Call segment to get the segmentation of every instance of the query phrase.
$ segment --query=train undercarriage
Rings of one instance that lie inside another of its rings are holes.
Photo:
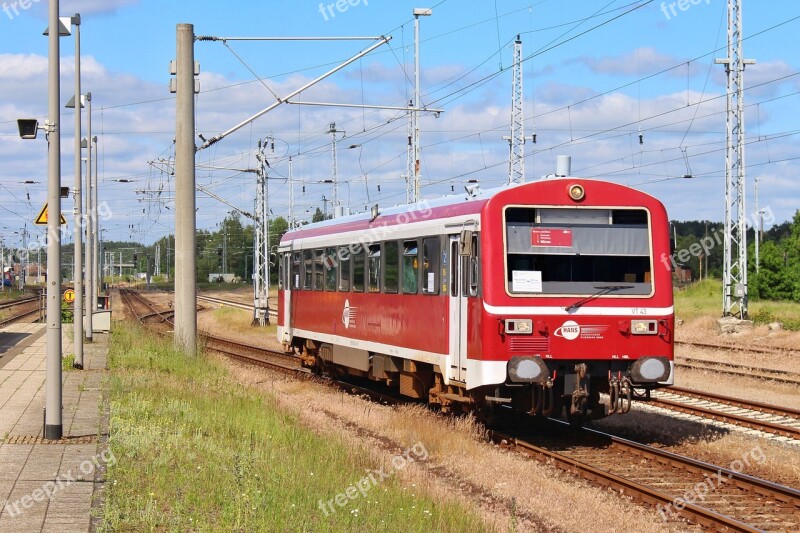
[[[633,361],[585,361],[549,360],[546,364],[537,358],[544,371],[532,381],[515,383],[513,370],[506,383],[467,390],[464,384],[452,381],[446,385],[440,366],[382,354],[370,353],[368,363],[352,366],[336,363],[332,359],[333,345],[295,338],[293,344],[287,347],[302,359],[304,366],[318,373],[339,377],[352,376],[380,383],[408,398],[424,401],[439,408],[446,413],[473,413],[481,419],[491,421],[499,409],[510,409],[515,412],[548,417],[564,417],[573,424],[579,425],[586,421],[629,412],[634,398],[649,396],[649,391],[661,385],[654,382],[634,383],[631,369]]]

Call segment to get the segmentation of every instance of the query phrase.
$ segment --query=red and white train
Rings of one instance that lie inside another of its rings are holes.
[[[559,414],[563,411],[574,421],[628,411],[633,390],[645,391],[673,383],[673,349],[674,321],[668,219],[662,203],[643,192],[613,183],[577,178],[555,178],[409,205],[324,221],[288,231],[280,243],[278,335],[286,348],[300,354],[308,366],[383,381],[409,397],[423,399],[447,409],[490,411],[498,403],[531,413]],[[607,393],[611,399],[602,401],[600,393]]]

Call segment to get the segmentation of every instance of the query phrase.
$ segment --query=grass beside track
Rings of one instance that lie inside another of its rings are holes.
[[[109,444],[117,462],[108,468],[103,530],[121,531],[479,531],[485,528],[481,520],[459,504],[432,500],[402,485],[395,475],[360,494],[326,516],[320,509],[320,501],[329,501],[365,476],[366,469],[378,469],[385,465],[373,464],[364,450],[355,449],[334,438],[318,435],[305,427],[293,416],[279,410],[271,398],[234,382],[224,367],[204,357],[189,358],[173,350],[170,342],[151,337],[139,327],[116,322],[110,349],[110,381],[111,411]]]

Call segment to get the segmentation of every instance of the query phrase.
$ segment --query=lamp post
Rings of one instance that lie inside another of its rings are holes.
[[[73,368],[83,369],[83,349],[84,337],[83,316],[84,312],[83,253],[82,180],[81,149],[81,110],[84,106],[81,93],[80,54],[80,33],[81,17],[77,12],[70,20],[75,27],[75,93],[65,107],[75,109],[75,125],[74,142],[75,146],[74,167],[74,230],[75,234],[74,245],[74,271],[73,278],[75,294],[73,328],[74,359]]]
[[[93,217],[92,200],[92,183],[91,179],[92,169],[91,161],[92,157],[90,145],[88,138],[84,138],[81,142],[81,148],[87,148],[86,195],[85,223],[86,231],[86,241],[85,254],[84,258],[86,287],[85,294],[85,311],[86,315],[85,336],[86,342],[93,342],[93,328],[92,319],[94,307],[92,303],[93,270],[92,252],[93,244],[93,232],[92,221]],[[87,133],[91,135],[91,93],[88,93],[84,96],[87,103]]]
[[[420,140],[419,117],[418,109],[420,108],[420,77],[419,54],[419,16],[432,16],[432,9],[428,8],[414,8],[413,13],[415,20],[415,95],[413,115],[414,151],[414,203],[419,202],[421,198],[420,189]]]
[[[93,290],[92,310],[96,311],[98,303],[98,298],[102,280],[102,276],[99,266],[99,232],[98,207],[98,136],[91,137],[94,148],[94,168],[92,174],[92,187],[93,197],[92,201],[93,209],[91,222],[93,225],[93,235],[94,239],[92,251],[93,253],[93,266],[92,270],[94,274],[92,292]]]
[[[61,317],[60,228],[61,208],[60,201],[61,157],[60,138],[60,53],[59,32],[54,30],[59,27],[59,0],[51,0],[49,4],[49,28],[48,107],[48,221],[47,287],[46,291],[47,313],[46,352],[46,388],[44,432],[44,438],[50,440],[60,440],[63,434],[62,408],[61,352],[62,346]]]

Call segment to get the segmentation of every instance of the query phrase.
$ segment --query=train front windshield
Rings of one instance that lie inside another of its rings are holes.
[[[519,206],[505,208],[507,292],[513,295],[591,295],[603,291],[615,295],[651,295],[653,291],[651,275],[653,266],[650,219],[648,211],[640,208],[559,208]]]

